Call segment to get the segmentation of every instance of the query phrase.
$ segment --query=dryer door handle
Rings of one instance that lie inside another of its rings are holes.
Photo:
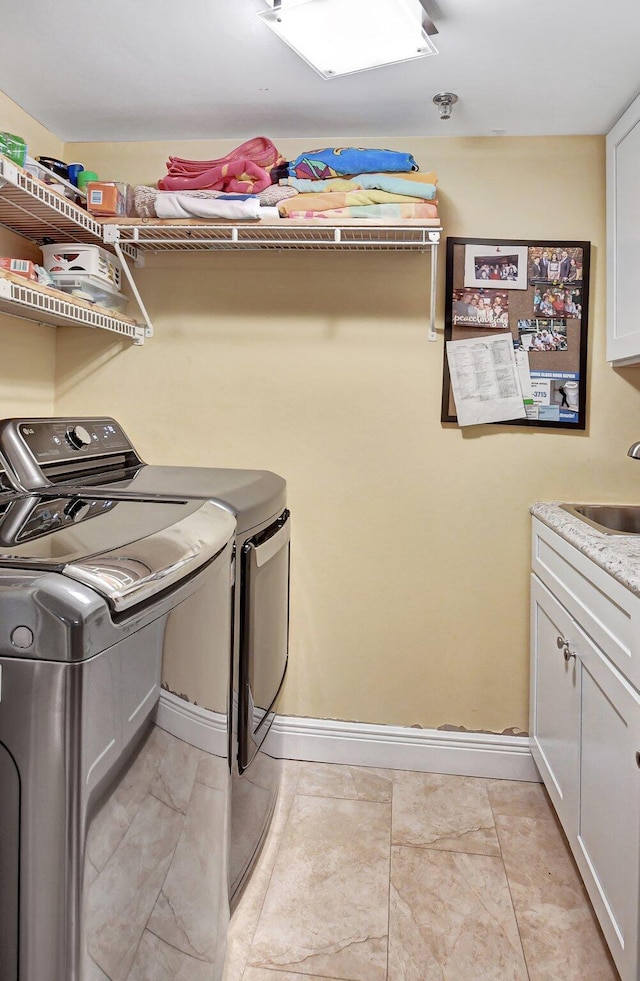
[[[274,556],[285,545],[290,541],[290,526],[289,515],[287,511],[284,522],[277,532],[270,537],[263,543],[253,549],[256,566],[260,568]]]

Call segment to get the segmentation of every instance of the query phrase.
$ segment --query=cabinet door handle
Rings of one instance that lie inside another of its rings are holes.
[[[640,768],[640,752],[638,751],[636,751],[635,756],[636,763],[639,768]]]
[[[569,662],[571,658],[576,658],[576,653],[570,651],[570,641],[565,639],[561,636],[558,636],[556,641],[558,649],[563,651],[563,655],[566,662]]]

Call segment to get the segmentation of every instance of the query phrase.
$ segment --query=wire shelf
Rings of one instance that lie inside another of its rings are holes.
[[[435,293],[437,250],[442,232],[438,220],[406,220],[393,223],[362,219],[347,220],[338,224],[326,219],[287,219],[238,223],[228,222],[208,223],[199,219],[171,221],[158,219],[115,219],[99,221],[65,197],[53,191],[0,154],[0,224],[40,245],[45,237],[58,242],[65,241],[106,245],[119,256],[141,261],[144,253],[179,253],[183,252],[291,250],[316,251],[400,251],[427,252],[431,255],[430,339],[435,340]],[[52,294],[8,279],[0,279],[0,312],[53,325],[80,325],[107,330],[132,339],[135,344],[142,344],[153,330],[129,267],[124,263],[124,270],[147,326]]]
[[[52,293],[27,282],[23,285],[7,278],[0,278],[0,313],[25,319],[33,320],[51,326],[84,326],[110,331],[132,340],[137,345],[144,343],[145,331],[142,326],[125,318],[74,301]]]
[[[281,249],[375,251],[385,250],[406,251],[428,251],[439,243],[442,229],[436,224],[406,222],[396,225],[384,225],[362,221],[346,224],[325,223],[321,220],[310,220],[302,225],[284,218],[280,223],[211,224],[189,221],[170,223],[104,224],[105,243],[119,242],[123,252],[135,259],[142,252],[165,252]]]
[[[0,154],[0,223],[38,244],[46,237],[59,241],[82,242],[99,244],[103,241],[102,225],[84,210],[62,195],[53,191],[14,164]]]

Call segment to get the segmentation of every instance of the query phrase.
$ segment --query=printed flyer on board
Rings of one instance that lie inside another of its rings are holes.
[[[537,371],[531,369],[530,374],[531,378],[532,404],[527,406],[527,418],[543,421],[565,422],[570,424],[578,422],[579,400],[579,373],[573,372]]]

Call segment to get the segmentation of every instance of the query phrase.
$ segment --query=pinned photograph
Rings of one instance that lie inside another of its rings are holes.
[[[529,248],[528,273],[530,282],[570,283],[575,282],[582,282],[583,254],[582,248],[574,247],[533,246]]]
[[[548,286],[538,285],[534,286],[533,307],[534,317],[551,318],[564,318],[581,319],[582,307],[582,292],[581,287],[571,287],[565,284],[552,284]]]
[[[537,318],[529,320],[518,320],[518,334],[521,347],[529,353],[568,351],[566,322],[561,320],[550,320]]]
[[[474,288],[494,285],[502,289],[526,289],[528,284],[527,277],[528,250],[526,246],[473,244],[465,246],[464,286]]]
[[[454,326],[482,327],[484,328],[503,329],[509,328],[508,305],[508,295],[501,290],[485,289],[477,290],[455,289],[452,293],[452,318]]]

